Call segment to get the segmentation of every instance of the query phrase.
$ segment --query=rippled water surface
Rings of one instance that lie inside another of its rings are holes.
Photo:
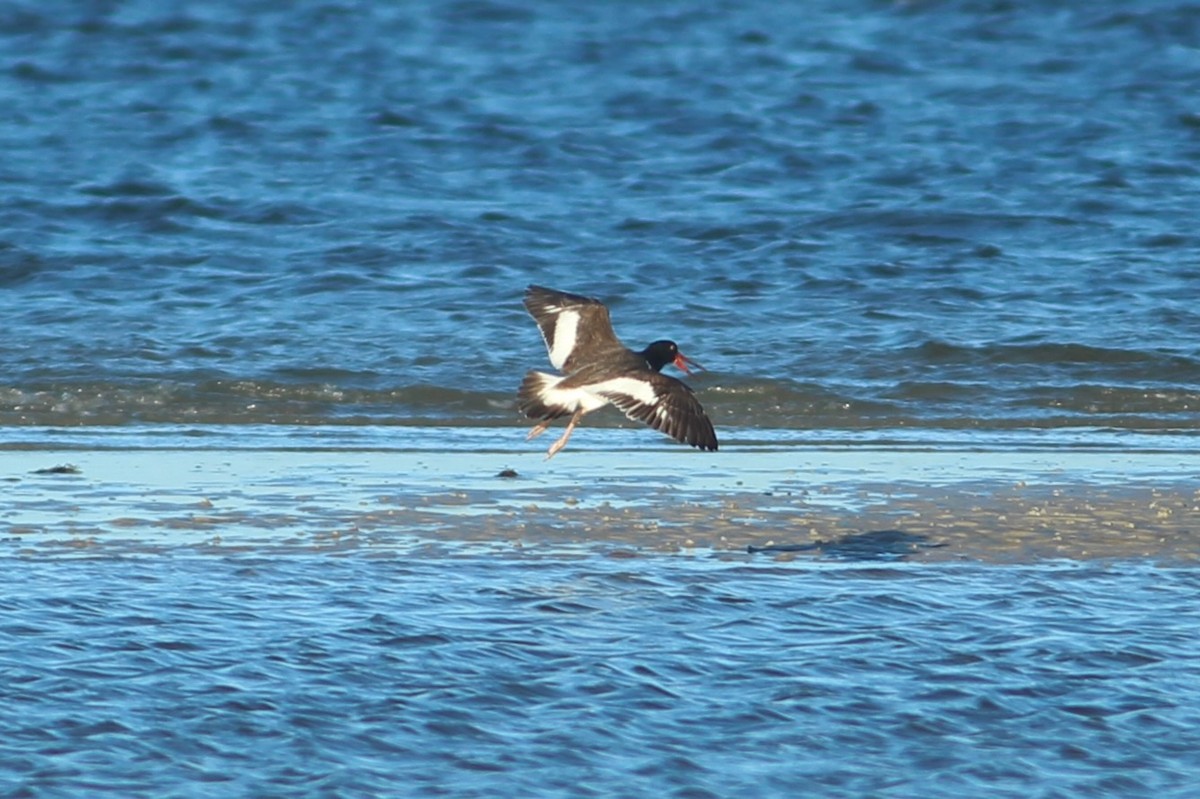
[[[0,788],[12,796],[795,796],[1191,796],[1200,762],[1200,678],[1196,572],[1127,565],[1023,567],[736,564],[701,558],[485,558],[454,554],[434,557],[198,557],[9,562],[5,572],[23,588],[1,599]]]
[[[1195,429],[1200,373],[1196,207],[1200,145],[1200,11],[1177,3],[806,3],[804,11],[770,2],[552,5],[522,0],[407,4],[222,2],[182,5],[144,1],[116,4],[10,2],[0,16],[3,164],[0,168],[0,300],[4,303],[5,345],[0,352],[0,423],[22,425],[177,423],[510,423],[512,394],[526,368],[544,363],[540,341],[519,302],[525,284],[539,282],[605,297],[630,344],[670,335],[713,370],[696,383],[718,423],[791,428],[1046,428]]]
[[[0,5],[0,788],[9,797],[705,796],[984,797],[1195,797],[1200,766],[1197,413],[1200,403],[1200,8],[1180,2],[630,2],[247,0],[192,3],[13,0]],[[670,336],[709,370],[689,378],[722,437],[720,453],[696,453],[600,411],[550,464],[519,428],[512,397],[526,369],[545,367],[545,349],[520,300],[530,282],[603,297],[628,344]]]

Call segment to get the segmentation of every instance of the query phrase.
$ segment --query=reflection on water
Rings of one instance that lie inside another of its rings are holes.
[[[516,796],[865,796],[1185,796],[1194,786],[1200,740],[1198,572],[1121,564],[1008,567],[753,561],[739,565],[686,557],[570,558],[477,557],[443,552],[434,557],[335,555],[9,560],[1,613],[0,792],[11,796],[202,794],[209,797],[393,795]]]

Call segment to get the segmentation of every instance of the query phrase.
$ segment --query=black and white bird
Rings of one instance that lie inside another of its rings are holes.
[[[531,371],[525,377],[518,392],[519,408],[528,418],[540,420],[526,438],[532,439],[546,431],[553,420],[572,415],[564,433],[548,450],[547,460],[563,448],[583,415],[611,403],[633,420],[641,421],[683,443],[708,451],[717,451],[718,441],[712,424],[690,388],[680,380],[660,373],[668,363],[690,374],[688,367],[704,368],[683,355],[673,341],[659,339],[640,351],[628,350],[614,334],[608,310],[599,300],[537,286],[528,286],[523,303],[539,327],[549,353],[550,362],[562,375]]]

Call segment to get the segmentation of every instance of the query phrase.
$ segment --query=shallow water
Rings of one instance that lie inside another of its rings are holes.
[[[1200,648],[1195,635],[1200,485],[1191,455],[1173,450],[734,446],[718,469],[680,471],[677,449],[605,449],[602,439],[638,431],[597,431],[573,457],[550,461],[501,446],[399,449],[323,446],[320,431],[290,430],[288,450],[270,427],[249,437],[193,436],[193,446],[162,447],[162,434],[143,433],[137,446],[15,447],[0,452],[5,593],[0,594],[0,791],[12,796],[702,796],[887,795],[1189,796],[1199,764]],[[520,430],[480,431],[479,440],[520,439]]]
[[[1189,796],[1200,764],[1200,645],[1196,642],[1198,573],[1130,564],[1013,567],[726,563],[704,558],[498,558],[440,553],[436,557],[240,556],[9,562],[5,569],[22,591],[0,600],[4,714],[0,718],[0,787],[11,796],[346,796],[355,795],[688,796],[956,796],[983,791],[992,796]]]
[[[365,549],[399,554],[468,543],[499,555],[515,548],[578,553],[708,551],[725,555],[757,549],[788,556],[1028,562],[1046,558],[1103,559],[1141,557],[1175,565],[1200,558],[1200,471],[1191,450],[1162,447],[1080,446],[1044,439],[1039,446],[980,446],[971,438],[931,445],[772,442],[727,447],[717,462],[688,464],[670,442],[646,449],[638,431],[581,430],[579,449],[549,462],[513,428],[424,430],[418,439],[381,434],[346,437],[343,428],[268,428],[209,429],[195,436],[101,432],[100,440],[121,446],[98,446],[88,432],[58,431],[55,445],[28,443],[0,449],[0,521],[8,530],[0,551],[16,556],[133,555],[238,549],[303,552]]]

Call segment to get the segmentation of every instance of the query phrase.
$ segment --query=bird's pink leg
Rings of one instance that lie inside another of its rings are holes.
[[[526,440],[528,441],[537,437],[546,431],[549,427],[552,420],[546,420],[535,426],[528,434]]]
[[[584,409],[580,408],[572,417],[565,430],[562,436],[549,448],[546,460],[551,458],[565,446],[573,431],[576,425],[585,413]]]

